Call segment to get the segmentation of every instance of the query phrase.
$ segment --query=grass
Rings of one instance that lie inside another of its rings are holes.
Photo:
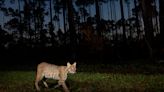
[[[106,71],[110,69],[104,69],[103,70],[103,66],[102,66],[98,68],[97,66],[97,69],[102,69],[102,71],[94,72],[92,71],[96,71],[96,67],[92,66],[89,69],[89,66],[83,66],[85,67],[81,67],[77,73],[73,75],[70,74],[67,81],[66,82],[71,92],[164,92],[164,74],[162,73],[155,73],[147,74],[146,68],[147,69],[151,71],[149,72],[155,72],[160,69],[158,68],[160,67],[146,66],[143,68],[146,70],[142,70],[143,72],[141,73],[141,70],[134,67],[129,69],[135,73],[130,73],[128,69],[126,69],[130,67],[128,66],[118,66],[114,68],[110,67],[111,68],[110,72],[106,72]],[[27,71],[19,70],[13,70],[7,71],[9,70],[3,70],[5,71],[0,71],[0,92],[36,92],[34,85],[35,74],[35,70],[25,70]],[[48,80],[48,84],[52,86],[48,89],[43,86],[43,84],[40,84],[40,85],[42,92],[62,92],[62,88],[61,87],[54,89],[53,85],[57,83],[57,81],[52,80]],[[89,71],[87,73],[87,69],[88,67]]]

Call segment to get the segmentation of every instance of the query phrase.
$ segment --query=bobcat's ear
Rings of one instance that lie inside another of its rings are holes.
[[[74,62],[73,65],[76,66],[76,62]]]
[[[71,65],[68,61],[67,63],[67,67],[70,67]]]

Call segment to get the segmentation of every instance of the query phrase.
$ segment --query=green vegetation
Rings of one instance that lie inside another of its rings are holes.
[[[96,71],[92,66],[88,73],[84,68],[79,69],[77,73],[73,75],[70,74],[67,81],[66,82],[71,91],[72,92],[163,92],[164,90],[164,75],[163,73],[149,74],[139,73],[135,73],[134,69],[133,68],[134,73],[127,73],[119,72],[120,69],[125,70],[123,69],[124,67],[126,71],[126,67],[116,66],[118,67],[112,70],[114,71],[109,70],[110,72],[92,72],[91,68],[92,69],[93,68],[93,71]],[[36,92],[34,85],[35,73],[35,71],[34,70],[24,71],[14,70],[6,71],[8,70],[4,71],[0,71],[0,92]],[[53,92],[51,91],[58,92],[62,92],[62,87],[56,88],[56,89],[53,87],[57,82],[53,80],[49,79],[51,80],[47,80],[49,85],[50,85],[50,88],[45,88],[41,82],[40,84],[42,92]],[[150,67],[156,72],[155,68]],[[87,66],[84,67],[88,68]],[[107,71],[109,69],[105,70]]]

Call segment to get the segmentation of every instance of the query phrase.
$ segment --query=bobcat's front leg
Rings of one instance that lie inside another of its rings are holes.
[[[64,92],[70,92],[67,86],[66,85],[65,81],[60,81],[59,79],[58,83],[59,84],[55,86],[55,88],[60,86],[61,84],[64,90]]]
[[[68,76],[65,74],[68,74],[62,71],[61,72],[59,75],[60,78],[58,82],[58,85],[62,85],[62,86],[64,90],[64,92],[70,92],[68,88],[65,83],[65,81],[67,77]]]
[[[62,85],[61,84],[58,80],[58,84],[54,87],[56,88]]]

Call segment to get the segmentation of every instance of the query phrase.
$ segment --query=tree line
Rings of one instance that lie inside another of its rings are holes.
[[[79,58],[84,58],[89,59],[94,58],[98,58],[98,60],[110,59],[112,57],[117,58],[127,57],[125,58],[143,57],[147,57],[153,59],[156,55],[158,56],[162,55],[164,43],[164,33],[163,29],[164,19],[164,6],[163,8],[164,0],[10,0],[8,1],[4,0],[0,0],[0,10],[2,18],[0,29],[0,46],[1,50],[10,50],[14,49],[18,50],[23,49],[33,50],[34,49],[38,49],[38,51],[45,49],[57,55],[68,52],[64,57]]]

